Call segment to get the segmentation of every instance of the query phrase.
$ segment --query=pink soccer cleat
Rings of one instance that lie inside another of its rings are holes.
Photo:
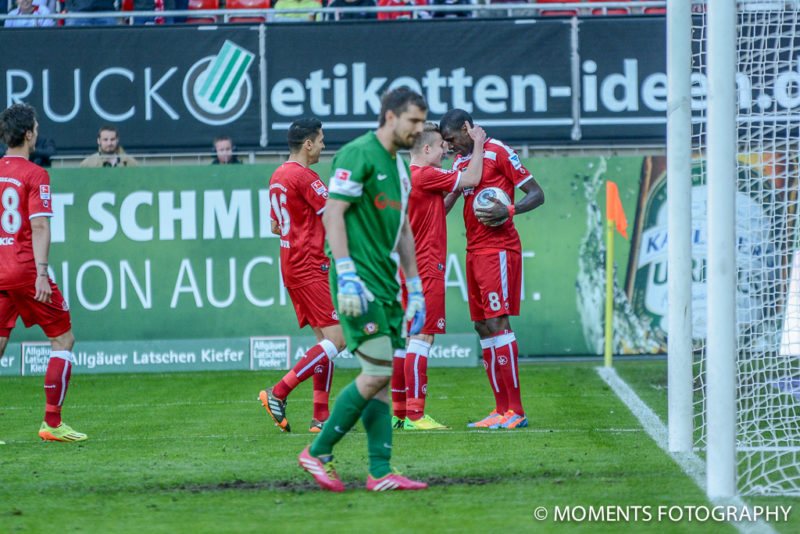
[[[336,492],[344,492],[345,488],[334,468],[331,460],[324,462],[317,458],[311,456],[309,452],[310,444],[300,453],[297,464],[310,473],[321,487],[326,490]]]
[[[376,479],[369,475],[367,479],[366,486],[367,490],[377,492],[395,490],[420,490],[427,489],[428,485],[423,482],[411,480],[396,473],[391,473],[383,477]]]

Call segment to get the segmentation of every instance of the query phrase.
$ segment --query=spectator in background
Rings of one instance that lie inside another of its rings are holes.
[[[334,13],[326,15],[326,20],[364,20],[377,18],[377,13],[364,11],[348,12],[338,11]],[[375,0],[333,0],[328,3],[327,7],[332,8],[370,8],[377,7]]]
[[[87,12],[108,12],[115,11],[114,0],[65,0],[66,12],[70,13]],[[112,17],[101,17],[97,18],[69,18],[65,20],[65,26],[112,26],[117,24],[116,18]]]
[[[127,155],[124,150],[119,144],[119,138],[117,128],[109,125],[105,125],[100,128],[97,139],[98,151],[81,162],[80,167],[126,167],[139,166],[139,163],[134,158]]]
[[[134,11],[155,11],[176,10],[176,0],[133,0]],[[134,17],[134,25],[172,24],[173,20],[171,17],[167,18],[160,16],[154,17]]]
[[[309,9],[322,8],[322,0],[278,0],[273,6],[274,16],[274,20],[280,22],[296,22],[320,20],[320,16],[312,13],[302,13],[298,12],[292,13],[283,13],[282,10],[299,9]]]
[[[215,138],[213,145],[217,154],[211,164],[240,164],[242,163],[233,152],[233,145],[230,137],[223,135]]]
[[[426,11],[419,12],[415,14],[411,12],[399,12],[384,12],[378,13],[378,20],[384,20],[407,19],[422,18],[430,18],[430,13]],[[381,7],[390,7],[410,5],[427,6],[428,4],[427,0],[379,0],[378,5]]]
[[[31,0],[17,0],[17,7],[9,12],[9,16],[30,15],[37,16],[37,18],[27,19],[6,19],[4,27],[50,27],[55,26],[55,20],[48,18],[41,18],[38,16],[51,14],[53,12],[45,5],[41,5]]]
[[[471,17],[471,11],[433,11],[432,13],[433,18],[446,18]],[[431,5],[440,6],[449,6],[462,5],[467,6],[471,5],[470,0],[432,0]]]

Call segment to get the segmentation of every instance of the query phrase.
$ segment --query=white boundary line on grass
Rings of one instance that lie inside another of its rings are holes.
[[[697,485],[706,494],[705,466],[697,455],[693,453],[684,454],[670,452],[668,445],[668,432],[664,424],[656,414],[645,404],[625,381],[619,377],[614,368],[597,367],[596,371],[603,380],[616,394],[640,422],[645,430],[662,450],[666,452]],[[777,534],[773,527],[764,521],[760,520],[756,522],[730,522],[741,534]],[[711,499],[712,504],[716,506],[735,506],[742,509],[748,505],[737,496],[730,499]]]

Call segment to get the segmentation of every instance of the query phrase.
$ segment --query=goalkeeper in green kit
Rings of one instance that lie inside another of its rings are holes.
[[[396,151],[412,147],[426,120],[427,106],[423,97],[405,86],[385,92],[382,97],[378,128],[357,138],[340,149],[333,159],[334,174],[329,182],[329,196],[323,217],[332,262],[330,274],[332,297],[338,312],[349,350],[358,357],[362,370],[358,377],[341,391],[319,437],[299,455],[299,465],[311,474],[323,489],[339,492],[345,489],[333,466],[333,447],[353,426],[360,416],[367,434],[369,466],[366,488],[371,491],[427,489],[427,484],[409,479],[393,471],[390,465],[392,436],[389,387],[394,349],[405,347],[403,327],[406,321],[411,321],[410,334],[417,333],[424,324],[425,304],[417,269],[413,236],[406,216],[407,202],[411,186],[408,166]],[[398,299],[397,264],[393,256],[397,252],[402,270],[407,275],[408,303],[405,314]]]

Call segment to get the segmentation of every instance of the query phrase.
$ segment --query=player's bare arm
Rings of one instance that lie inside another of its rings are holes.
[[[497,221],[501,221],[513,215],[530,211],[540,206],[544,203],[544,192],[534,178],[531,178],[519,187],[526,195],[519,201],[514,203],[511,209],[495,198],[491,198],[492,205],[487,208],[480,208],[475,211],[476,216],[480,222],[485,224]]]
[[[449,214],[450,211],[455,204],[458,199],[461,195],[460,190],[455,192],[447,193],[444,197],[444,202],[445,212]]]
[[[407,219],[406,219],[401,230],[401,235],[397,245],[397,251],[400,258],[401,267],[407,279],[418,276],[418,272],[416,260],[415,244],[412,230]]]
[[[479,126],[470,127],[469,123],[465,122],[467,133],[473,141],[472,156],[467,168],[462,174],[458,189],[468,188],[477,186],[481,179],[483,168],[483,147],[487,137],[485,131]]]
[[[349,248],[344,217],[344,213],[349,207],[351,203],[341,200],[329,198],[322,216],[322,222],[325,229],[327,240],[333,256],[334,260],[349,257]]]
[[[48,266],[49,248],[51,239],[49,222],[47,217],[35,217],[30,220],[32,237],[32,245],[37,275],[35,283],[35,288],[36,292],[35,297],[37,301],[49,303],[51,299],[52,290],[49,283]]]

